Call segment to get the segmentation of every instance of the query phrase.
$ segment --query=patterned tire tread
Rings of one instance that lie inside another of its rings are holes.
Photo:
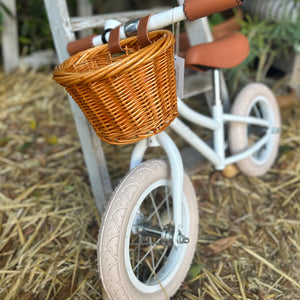
[[[130,279],[126,270],[124,253],[126,229],[133,209],[142,193],[146,190],[149,185],[158,180],[162,179],[169,178],[169,168],[166,162],[162,160],[149,160],[130,171],[115,190],[105,212],[99,234],[98,245],[98,266],[103,285],[109,298],[113,300],[118,299],[126,300],[143,299],[154,299],[152,300],[166,299],[165,290],[170,297],[177,291],[185,277],[192,261],[197,241],[198,229],[198,211],[196,198],[192,184],[187,176],[184,177],[184,193],[187,200],[190,212],[190,239],[182,265],[168,286],[164,287],[165,291],[160,291],[153,293],[144,293],[135,287],[133,283]]]

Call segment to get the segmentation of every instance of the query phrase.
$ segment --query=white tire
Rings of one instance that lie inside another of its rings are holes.
[[[249,176],[261,176],[265,174],[275,162],[278,152],[280,137],[280,130],[281,122],[280,113],[276,99],[274,95],[270,89],[261,83],[253,83],[244,87],[237,96],[232,107],[231,113],[234,115],[247,116],[254,116],[260,118],[269,122],[273,132],[267,142],[257,151],[251,156],[237,162],[238,168],[245,174]],[[255,126],[239,122],[231,122],[229,125],[229,147],[232,154],[237,154],[245,150],[266,133],[267,129],[263,127]]]
[[[198,214],[197,203],[192,183],[185,174],[184,180],[183,223],[182,233],[189,238],[189,243],[175,246],[171,239],[163,239],[159,237],[153,237],[140,233],[140,228],[163,230],[168,233],[172,233],[172,199],[170,191],[170,172],[167,163],[161,160],[150,160],[139,165],[126,176],[115,191],[105,213],[99,234],[98,249],[98,265],[103,285],[109,298],[113,300],[120,300],[151,299],[156,300],[165,299],[174,295],[185,278],[192,261],[197,241],[198,229]],[[154,275],[151,269],[156,269]]]

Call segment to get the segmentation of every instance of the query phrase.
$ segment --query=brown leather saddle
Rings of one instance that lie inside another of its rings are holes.
[[[212,42],[196,45],[189,48],[186,54],[185,59],[186,66],[197,70],[204,71],[204,72],[210,69],[232,68],[238,65],[248,56],[249,50],[249,43],[247,39],[243,34],[239,33],[233,33],[229,35],[216,40]]]

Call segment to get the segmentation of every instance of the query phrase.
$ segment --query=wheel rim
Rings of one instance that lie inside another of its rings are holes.
[[[125,253],[125,262],[127,273],[131,281],[136,288],[144,293],[155,293],[168,285],[176,274],[186,253],[187,245],[181,244],[175,247],[172,242],[170,237],[173,225],[172,220],[172,212],[173,206],[169,180],[159,180],[149,186],[147,190],[141,195],[132,213],[126,231],[124,255]],[[184,196],[183,207],[183,223],[182,234],[189,237],[189,211],[187,202]],[[166,238],[156,237],[152,237],[148,235],[139,233],[138,229],[145,228],[150,228],[150,226],[165,233]]]
[[[268,121],[272,125],[268,127],[269,128],[253,125],[248,125],[247,130],[248,146],[251,146],[265,135],[269,133],[267,132],[271,129],[274,122],[272,111],[272,108],[269,103],[268,99],[263,96],[257,96],[253,101],[248,110],[248,115]],[[264,163],[268,158],[272,150],[273,146],[274,139],[274,135],[270,134],[268,139],[266,143],[257,151],[251,156],[252,161],[259,165]]]

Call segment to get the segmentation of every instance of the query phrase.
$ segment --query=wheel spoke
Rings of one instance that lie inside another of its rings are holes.
[[[134,259],[132,263],[134,273],[135,273],[138,279],[143,281],[143,283],[146,279],[148,283],[154,275],[159,266],[162,262],[166,255],[168,248],[162,245],[161,246],[162,238],[159,238],[154,242],[152,237],[142,237],[140,233],[137,241],[135,237],[131,238],[132,242],[130,243],[130,247],[136,247],[132,250],[137,253],[134,255]],[[167,221],[169,224],[171,221],[170,196],[171,194],[169,188],[165,185],[163,189],[156,189],[148,194],[148,202],[144,202],[143,209],[139,208],[140,213],[144,216],[143,220],[139,220],[140,222],[145,223],[149,222],[151,225],[153,222],[153,217],[155,220],[156,226],[159,226],[162,231],[164,227],[161,216],[162,211],[166,211],[168,220]],[[146,276],[146,278],[141,278],[145,275],[142,275],[144,267],[142,266],[146,260],[149,265],[150,263],[150,269],[148,266],[148,269],[151,274]],[[133,236],[137,233],[133,233],[132,237]],[[159,201],[159,204],[155,203]],[[139,226],[136,223],[135,226]]]
[[[256,159],[260,159],[261,156],[264,155],[264,151],[266,151],[267,146],[266,142],[254,155]]]
[[[158,206],[157,205],[155,210],[154,208],[154,211],[147,217],[146,221],[150,221],[153,217],[164,204],[166,203],[167,207],[167,208],[170,212],[169,203],[169,197],[171,194],[171,192],[169,192],[167,187],[165,187],[166,190],[164,199],[162,200]],[[169,215],[169,220],[171,220],[171,216],[169,212],[168,211]]]
[[[163,229],[163,226],[161,220],[160,215],[158,211],[158,207],[156,205],[155,200],[152,194],[153,193],[150,193],[150,197],[154,208],[154,212],[156,216],[161,230]]]
[[[134,273],[135,271],[139,266],[146,258],[149,255],[153,248],[157,246],[161,240],[161,238],[159,238],[150,248],[145,254],[142,258],[133,269]]]
[[[169,187],[165,186],[165,195],[167,195],[165,199],[166,199],[167,212],[168,216],[168,222],[170,223],[172,219],[171,218],[170,206],[169,201],[169,193],[168,188]]]
[[[152,271],[147,281],[148,284],[150,281],[150,280],[156,272],[156,270],[161,263],[164,258],[166,255],[168,248],[169,247],[165,247],[165,248],[160,258],[157,263],[153,268],[151,271]]]
[[[266,133],[266,129],[259,126],[249,126],[249,130],[248,135],[250,139],[251,136],[251,144],[255,144],[257,142],[262,138],[263,138]],[[252,108],[251,110],[251,114],[260,119],[264,119],[265,118],[262,107],[261,107],[260,103],[255,103]],[[264,153],[266,150],[267,144],[264,144],[263,146],[256,151],[253,155],[254,158],[258,160],[262,157],[263,157]]]
[[[137,257],[137,261],[140,261],[141,248],[142,242],[142,238],[139,234],[139,239],[138,250]],[[138,266],[137,274],[137,278],[139,278],[139,268]]]
[[[154,256],[152,244],[152,239],[153,238],[149,237],[149,241],[151,249],[151,256],[152,264],[152,268],[155,269],[155,265]]]
[[[253,108],[255,114],[257,118],[263,119],[261,118],[264,116],[262,116],[260,107],[258,105],[260,104],[255,104]]]

